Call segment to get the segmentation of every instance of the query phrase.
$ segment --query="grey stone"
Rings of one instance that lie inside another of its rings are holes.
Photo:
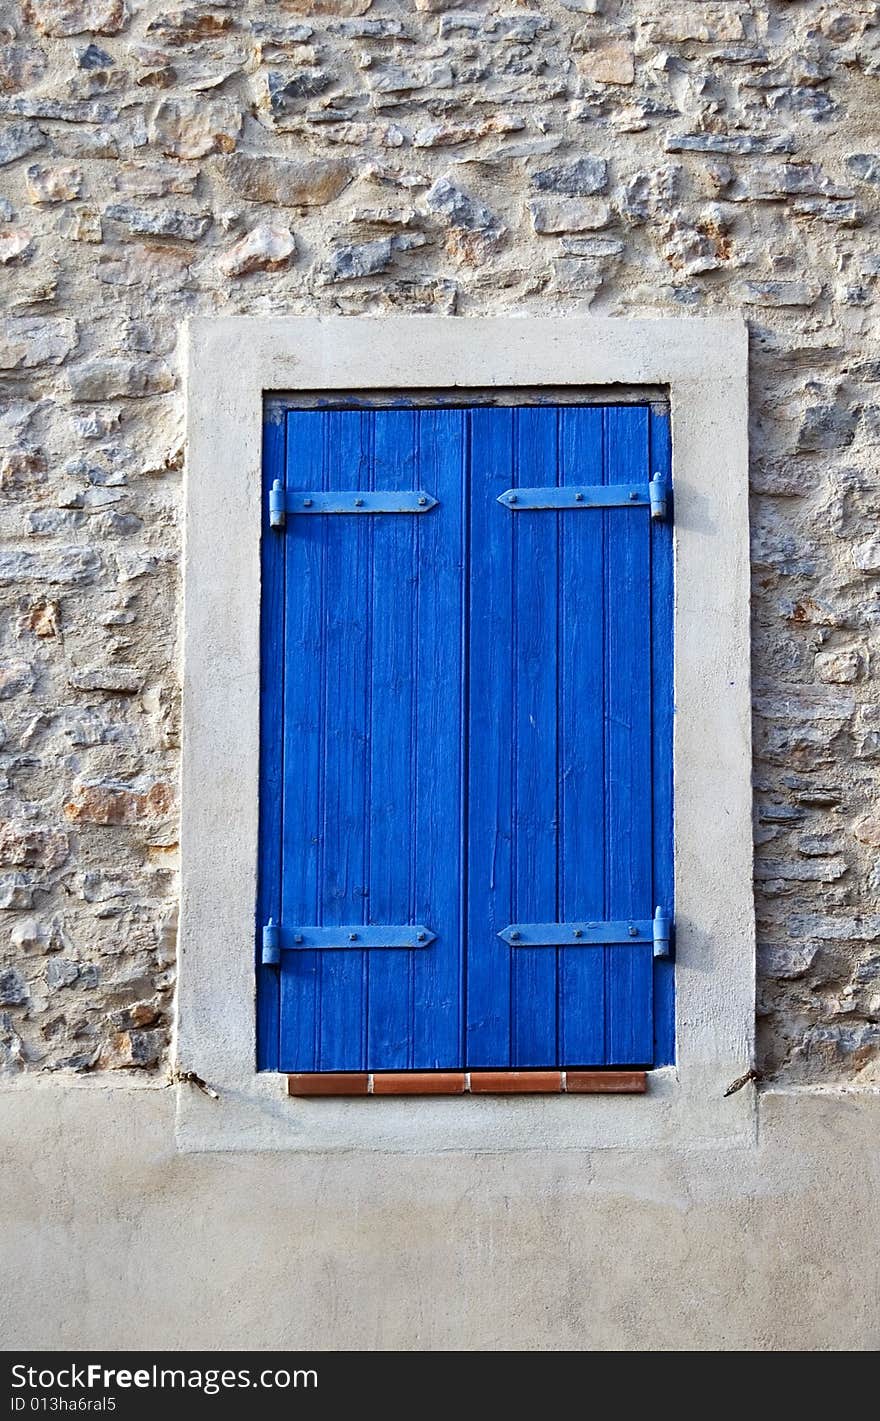
[[[45,134],[34,124],[12,124],[0,128],[0,166],[4,166],[18,159],[41,149],[46,143]]]
[[[795,139],[787,135],[724,134],[717,133],[669,135],[663,143],[667,152],[697,152],[746,155],[755,154],[767,156],[795,153],[797,147]]]
[[[392,238],[387,237],[366,243],[347,245],[342,247],[332,254],[328,266],[329,279],[333,282],[372,275],[386,270],[393,260],[394,250]]]
[[[759,964],[762,975],[779,980],[800,980],[807,976],[816,961],[819,950],[816,945],[800,944],[796,946],[759,946],[758,952]]]
[[[7,1072],[22,1069],[26,1063],[27,1057],[22,1040],[20,1036],[13,1025],[12,1019],[8,1013],[0,1013],[0,1070]]]
[[[80,975],[80,970],[77,963],[61,957],[55,957],[48,960],[46,967],[46,981],[48,989],[53,992],[76,983]]]
[[[27,1001],[29,993],[26,983],[17,971],[13,967],[0,972],[0,1005],[7,1006],[15,1006],[20,1005]]]
[[[497,217],[484,205],[471,197],[445,176],[437,180],[426,194],[425,201],[429,209],[442,215],[455,226],[482,233],[496,233],[500,235],[502,225]]]
[[[270,71],[267,76],[267,88],[270,111],[274,117],[279,118],[286,116],[292,106],[298,109],[298,101],[318,95],[324,92],[333,81],[332,75],[320,69],[303,69],[291,76],[274,71]]]
[[[802,913],[792,915],[788,921],[789,934],[794,938],[823,941],[880,941],[880,914],[868,914],[861,916],[842,914]]]
[[[591,231],[607,226],[611,220],[611,210],[603,199],[548,198],[532,201],[529,205],[535,233],[549,234]]]
[[[63,318],[9,317],[0,325],[0,370],[32,370],[44,365],[55,366],[62,364],[78,345],[78,330],[73,320]]]
[[[41,584],[73,584],[89,580],[99,574],[102,568],[102,561],[98,553],[89,548],[67,547],[39,553],[11,550],[0,550],[0,585],[14,584],[26,581]]]
[[[210,214],[194,214],[175,209],[165,209],[157,212],[124,204],[111,204],[105,209],[104,216],[121,224],[134,234],[175,238],[189,242],[198,241],[206,232],[212,221]]]
[[[340,21],[330,27],[331,33],[347,38],[373,38],[380,39],[399,38],[404,35],[404,24],[399,20],[392,19],[354,18]],[[443,20],[447,17],[442,17],[440,31],[443,35]]]
[[[174,376],[166,362],[160,359],[137,359],[107,357],[93,359],[71,369],[68,375],[72,399],[86,401],[99,401],[109,398],[137,398],[169,391],[174,388]]]
[[[556,165],[535,173],[532,179],[532,184],[538,191],[571,196],[586,196],[604,192],[608,182],[608,163],[603,159],[590,156],[586,156],[571,164]]]
[[[873,184],[880,184],[880,154],[860,154],[851,154],[846,161],[847,167],[857,180]]]
[[[111,55],[94,43],[91,43],[82,50],[77,53],[77,63],[79,67],[85,70],[105,69],[113,66],[114,61]]]
[[[33,668],[28,662],[16,660],[14,661],[0,661],[0,700],[8,699],[31,691],[35,683],[35,677]]]
[[[758,858],[755,865],[755,877],[758,882],[765,880],[776,879],[798,882],[833,882],[845,875],[848,870],[848,864],[844,858],[800,860],[796,859],[782,860]]]
[[[32,908],[34,890],[33,885],[23,874],[17,873],[0,875],[0,909],[7,910],[26,910]]]
[[[14,116],[67,123],[78,123],[98,125],[113,125],[119,120],[120,112],[118,106],[106,102],[78,101],[65,101],[46,98],[17,97],[9,99],[0,99],[0,115],[6,114]]]
[[[143,683],[143,674],[133,667],[121,666],[104,666],[69,671],[68,682],[74,689],[90,691],[98,690],[116,694],[135,694],[140,691]]]
[[[770,280],[766,281],[745,281],[739,284],[738,290],[741,298],[748,304],[764,305],[773,307],[788,306],[812,306],[821,294],[822,288],[820,283],[800,280]]]
[[[254,37],[266,43],[282,46],[289,44],[298,45],[306,42],[314,35],[314,27],[305,23],[282,23],[273,18],[255,16],[247,18],[247,25]]]
[[[836,404],[823,404],[810,407],[804,412],[797,438],[796,449],[800,452],[816,452],[829,451],[848,447],[853,441],[860,416],[860,410]]]

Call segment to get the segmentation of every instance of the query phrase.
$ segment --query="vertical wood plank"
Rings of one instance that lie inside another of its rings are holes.
[[[285,924],[320,923],[320,853],[322,840],[321,769],[324,755],[326,643],[324,627],[325,518],[290,519],[283,535],[286,565],[284,676],[284,740],[282,920]],[[317,953],[284,952],[281,973],[281,1069],[287,1072],[316,1070],[319,1025],[318,966]],[[323,487],[324,413],[289,411],[287,418],[287,489],[304,491]]]
[[[323,865],[321,881],[321,922],[326,925],[359,923],[365,920],[366,900],[367,793],[367,710],[370,643],[370,596],[372,518],[325,517],[325,594],[326,720],[323,767]],[[318,961],[320,1007],[318,1070],[362,1070],[365,1065],[366,954],[347,950],[322,953]],[[371,414],[355,410],[325,413],[324,487],[331,490],[369,489]]]
[[[468,873],[466,999],[467,1027],[467,1064],[472,1068],[511,1065],[511,950],[496,934],[512,921],[513,900],[511,866],[513,720],[511,699],[512,661],[511,639],[513,520],[496,498],[513,483],[513,410],[476,407],[469,411],[470,441],[470,517],[468,775]]]
[[[415,742],[415,621],[417,606],[416,522],[415,518],[379,515],[374,521],[374,562],[373,566],[370,757],[371,768],[369,921],[379,924],[411,922],[414,903],[413,821],[415,812],[414,759],[421,749]],[[413,954],[395,950],[372,950],[368,955],[368,1069],[402,1069],[413,1066]],[[418,416],[413,410],[379,409],[374,412],[374,487],[386,489],[415,489],[418,463]]]
[[[605,918],[605,730],[603,512],[592,511],[560,517],[560,738],[559,761],[560,809],[560,919],[564,922]],[[560,950],[559,993],[561,1064],[600,1065],[606,1060],[605,1025],[605,960],[608,948]],[[560,409],[560,485],[603,483],[603,409],[566,407]]]
[[[256,931],[257,1030],[257,1058],[259,1070],[277,1070],[279,1061],[280,999],[280,968],[261,966],[262,928],[271,916],[277,924],[281,919],[281,859],[283,759],[283,657],[284,635],[284,540],[268,526],[268,490],[275,479],[285,480],[285,416],[276,410],[264,417],[261,537],[261,592],[259,850]]]
[[[414,904],[415,921],[429,924],[439,936],[427,951],[414,953],[413,1066],[425,1070],[463,1064],[463,953],[462,908],[463,886],[462,821],[464,680],[465,460],[465,414],[461,410],[423,410],[419,415],[419,462],[416,487],[428,490],[440,500],[439,507],[414,521],[417,542],[418,598],[416,669]]]
[[[607,510],[605,514],[606,603],[607,609],[606,672],[607,914],[612,919],[651,917],[652,857],[651,757],[651,647],[650,520],[647,508]],[[653,1057],[653,959],[651,946],[616,946],[606,951],[606,993],[608,1064],[650,1065]],[[605,409],[605,448],[608,483],[646,482],[648,475],[648,410],[636,406]]]
[[[652,583],[652,618],[653,850],[655,902],[674,915],[673,815],[673,734],[674,730],[673,639],[673,520],[671,516],[667,521],[653,523],[651,533]],[[655,1044],[654,1065],[659,1066],[674,1062],[674,969],[672,960],[660,960],[654,963],[654,1028]],[[671,424],[669,412],[652,411],[650,421],[650,467],[652,472],[661,472],[671,483]]]
[[[513,705],[513,739],[514,759],[513,848],[514,920],[525,922],[558,921],[557,868],[558,826],[557,700],[558,646],[558,558],[559,514],[546,511],[512,513],[496,503],[496,519],[513,521],[513,669],[508,691]],[[525,1067],[556,1062],[557,949],[543,948],[512,950],[513,1030],[512,1065]],[[558,412],[555,408],[525,407],[515,411],[515,481],[517,485],[556,485],[558,474]]]

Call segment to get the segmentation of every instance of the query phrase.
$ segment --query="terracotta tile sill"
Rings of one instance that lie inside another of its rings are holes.
[[[288,1075],[288,1095],[298,1097],[358,1096],[402,1096],[554,1094],[641,1094],[647,1091],[647,1072],[636,1070],[540,1070],[528,1071],[508,1070],[453,1072],[297,1073]]]

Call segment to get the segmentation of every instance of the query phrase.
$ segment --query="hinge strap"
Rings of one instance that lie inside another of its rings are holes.
[[[306,925],[281,928],[271,920],[263,930],[263,963],[267,965],[278,964],[282,951],[314,951],[406,949],[419,949],[427,947],[436,940],[436,934],[424,925],[364,925],[360,924],[331,926]]]
[[[661,474],[656,473],[647,484],[592,485],[571,485],[560,487],[524,487],[506,490],[498,497],[498,501],[513,511],[584,509],[601,509],[615,507],[649,507],[652,520],[665,520],[668,512],[668,493],[666,481]]]
[[[269,495],[270,527],[277,528],[285,527],[287,515],[366,514],[423,514],[438,505],[438,499],[423,490],[288,491],[284,489],[280,480],[276,479],[272,484]]]
[[[513,948],[560,947],[630,946],[651,945],[654,957],[669,957],[672,932],[671,918],[658,906],[654,918],[645,920],[589,921],[565,923],[517,923],[509,925],[497,934]]]

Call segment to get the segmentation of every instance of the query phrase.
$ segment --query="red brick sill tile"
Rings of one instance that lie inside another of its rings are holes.
[[[505,1070],[452,1072],[296,1073],[288,1075],[288,1094],[295,1097],[360,1096],[402,1096],[555,1094],[641,1094],[647,1091],[647,1073],[643,1071],[617,1070],[539,1070],[527,1071]]]

